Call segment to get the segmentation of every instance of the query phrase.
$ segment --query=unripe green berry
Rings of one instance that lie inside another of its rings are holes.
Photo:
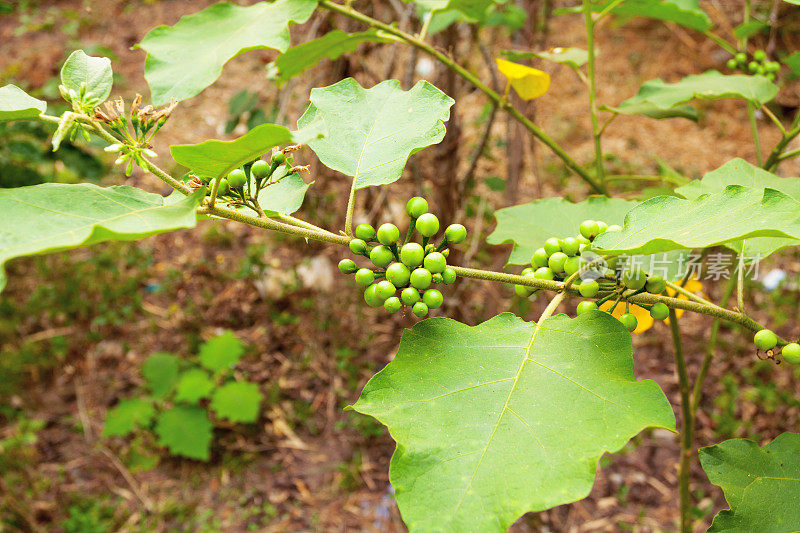
[[[384,308],[387,312],[391,313],[395,313],[400,310],[402,306],[401,302],[399,298],[395,296],[390,296],[384,303]]]
[[[755,334],[754,338],[754,342],[758,349],[765,351],[770,350],[776,346],[778,341],[777,336],[770,330],[766,329],[762,329]]]
[[[543,247],[548,257],[557,252],[561,252],[561,246],[558,238],[552,237],[553,238],[548,238],[545,242]]]
[[[355,230],[355,235],[356,237],[365,241],[371,241],[375,239],[376,235],[375,229],[369,224],[359,224]]]
[[[414,304],[412,308],[413,314],[420,318],[426,316],[429,310],[427,305],[421,301]]]
[[[527,298],[531,296],[535,291],[534,287],[530,287],[523,285],[515,285],[514,288],[515,294],[521,298]]]
[[[597,304],[592,301],[581,301],[577,306],[576,311],[579,316],[593,310],[597,310],[598,308]]]
[[[536,270],[534,274],[534,278],[538,279],[547,280],[554,280],[554,273],[550,268],[546,267],[541,267]]]
[[[639,290],[646,286],[647,278],[646,273],[637,268],[626,270],[623,274],[623,282],[628,289],[635,290]]]
[[[764,61],[766,58],[766,52],[763,50],[756,50],[753,54],[753,59],[760,62]]]
[[[364,295],[364,299],[367,304],[371,307],[378,307],[382,305],[386,301],[377,296],[377,284],[373,284],[366,288]]]
[[[374,274],[372,270],[364,268],[360,268],[355,274],[355,280],[358,285],[366,287],[373,283],[374,279]]]
[[[266,161],[259,159],[252,164],[250,171],[252,176],[258,179],[262,179],[268,176],[270,168],[270,165]]]
[[[738,64],[742,65],[747,61],[747,57],[746,53],[742,52],[738,52],[734,57]]]
[[[669,314],[669,307],[665,304],[661,302],[656,302],[658,303],[653,304],[650,310],[651,317],[655,320],[664,320],[668,318]]]
[[[423,303],[428,306],[429,309],[435,309],[441,306],[443,302],[443,295],[439,290],[435,289],[428,289],[423,293],[422,298]]]
[[[619,225],[614,224],[609,226],[608,227],[606,231],[606,232],[617,231],[621,231],[622,229],[623,228]]]
[[[590,240],[582,235],[578,235],[573,238],[579,243],[579,245],[583,244],[584,245],[588,245],[592,242]]]
[[[235,169],[228,174],[227,178],[230,188],[234,189],[238,189],[244,186],[247,181],[246,173],[241,169]]]
[[[593,297],[597,295],[599,291],[599,283],[595,280],[590,279],[586,279],[581,282],[578,288],[581,295],[585,297],[589,298]]]
[[[587,239],[592,240],[595,236],[599,234],[600,230],[600,226],[597,221],[591,220],[586,220],[580,224],[580,234]]]
[[[756,61],[750,61],[747,66],[749,72],[754,73],[758,71],[759,65]]]
[[[446,267],[442,274],[443,283],[449,285],[455,282],[457,277],[456,270],[451,267]]]
[[[279,151],[274,153],[271,158],[271,162],[275,164],[281,164],[285,162],[286,158],[284,153]]]
[[[603,221],[597,221],[598,227],[598,235],[607,231],[608,227],[608,224]]]
[[[407,287],[401,291],[401,296],[400,296],[402,303],[406,305],[411,306],[420,301],[421,297],[418,290],[412,287]]]
[[[446,267],[446,259],[441,253],[437,252],[433,252],[424,257],[424,267],[432,273],[439,273],[443,272]]]
[[[372,249],[369,255],[370,259],[372,263],[381,268],[386,268],[394,259],[394,255],[390,249],[386,246],[380,245]]]
[[[219,182],[217,192],[218,196],[223,196],[227,195],[230,191],[230,187],[228,182],[227,179],[223,178],[219,180]]]
[[[408,285],[410,278],[410,272],[407,266],[401,263],[394,263],[390,264],[386,271],[386,279],[390,281],[396,287],[404,287]]]
[[[376,295],[384,301],[395,294],[396,288],[389,280],[384,280],[377,283],[376,288]]]
[[[400,259],[408,268],[415,268],[422,265],[425,256],[425,252],[422,246],[417,243],[406,243],[400,250]]]
[[[427,202],[424,198],[420,197],[413,197],[408,200],[406,207],[406,211],[409,216],[415,219],[419,217],[427,212],[429,207]]]
[[[423,290],[428,288],[431,284],[432,280],[432,276],[431,272],[426,269],[422,268],[416,268],[411,274],[410,278],[410,282],[411,286],[419,290]]]
[[[439,284],[443,282],[443,278],[441,273],[433,273],[432,276],[432,283],[435,284]]]
[[[389,223],[384,223],[378,228],[377,233],[377,241],[384,245],[388,245],[396,243],[399,239],[400,235],[399,229],[393,224]]]
[[[663,277],[659,276],[648,276],[645,287],[647,292],[654,294],[661,294],[667,289],[667,284]]]
[[[581,265],[581,258],[578,256],[574,256],[568,258],[564,265],[564,272],[566,276],[570,276],[576,273],[580,269]]]
[[[629,313],[625,313],[619,317],[619,321],[625,326],[628,331],[633,332],[638,325],[638,321],[635,315]]]
[[[356,254],[363,255],[367,253],[368,246],[364,240],[356,238],[357,239],[353,239],[349,242],[349,246],[352,252]]]
[[[358,268],[355,262],[350,259],[346,258],[341,260],[338,264],[338,269],[344,274],[351,274],[357,272]]]
[[[562,250],[566,255],[571,256],[575,256],[578,252],[580,243],[575,239],[571,237],[568,237],[562,240],[561,246]]]
[[[784,360],[789,363],[795,365],[800,365],[800,344],[796,343],[789,343],[782,348],[782,355]]]
[[[568,258],[566,254],[562,252],[556,252],[549,257],[548,261],[548,265],[551,270],[556,273],[560,273],[564,272],[564,265]]]
[[[451,224],[446,228],[445,233],[445,237],[448,243],[457,244],[463,242],[467,235],[467,230],[463,225],[459,224]]]
[[[433,213],[423,213],[416,221],[416,230],[422,235],[426,237],[431,237],[439,231],[439,220]]]
[[[728,60],[726,65],[729,70],[735,70],[737,67],[737,63],[735,59],[733,58],[732,58]]]
[[[549,255],[544,248],[538,248],[534,253],[531,259],[532,266],[536,267],[540,267],[547,266],[548,262]]]

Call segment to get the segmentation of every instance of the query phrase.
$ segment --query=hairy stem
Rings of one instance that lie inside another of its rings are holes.
[[[320,6],[385,32],[428,54],[474,86],[488,97],[541,141],[563,161],[567,167],[574,172],[593,188],[596,192],[607,195],[608,193],[604,185],[598,182],[570,156],[548,135],[528,119],[506,99],[483,83],[473,74],[444,54],[417,37],[361,13],[346,5],[337,4],[331,0],[319,0]]]
[[[354,177],[353,179],[349,195],[346,214],[345,223],[345,234],[351,237],[353,236],[353,218],[355,206],[356,186],[356,181]]]
[[[682,415],[681,438],[681,455],[679,465],[679,482],[681,521],[681,533],[692,533],[691,508],[692,504],[689,484],[690,478],[691,460],[693,452],[693,416],[691,408],[689,382],[680,331],[677,316],[674,309],[670,309],[669,316],[670,326],[673,340],[676,369],[678,376]]]
[[[761,152],[761,148],[759,134],[753,106],[748,100],[747,105],[747,110],[755,147],[756,159],[758,166],[763,166],[763,157]]]
[[[592,19],[592,5],[591,0],[583,0],[583,9],[587,39],[588,57],[589,103],[593,136],[595,155],[595,164],[597,177],[600,183],[604,186],[604,171],[601,141],[601,131],[599,126],[597,105],[596,100],[596,81],[595,58],[594,31],[594,23]]]

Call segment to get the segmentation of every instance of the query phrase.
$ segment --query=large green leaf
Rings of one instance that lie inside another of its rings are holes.
[[[698,99],[710,99],[743,98],[758,106],[771,100],[778,93],[778,88],[764,76],[724,75],[714,70],[710,70],[702,74],[687,76],[678,82],[671,84],[658,79],[647,81],[640,88],[636,95],[622,102],[617,108],[623,109],[627,107],[649,103],[660,109],[667,109]]]
[[[593,196],[579,203],[574,203],[561,198],[546,198],[520,205],[500,209],[495,212],[497,226],[487,239],[488,243],[494,245],[513,243],[513,248],[507,264],[520,265],[529,264],[534,251],[543,245],[545,240],[552,237],[563,238],[578,234],[580,223],[587,219],[601,220],[610,225],[623,223],[625,214],[637,204],[633,201],[597,196]]]
[[[298,121],[298,127],[304,127],[318,120],[324,121],[329,133],[326,137],[308,142],[323,164],[353,178],[358,189],[369,186],[389,184],[399,179],[409,156],[425,147],[440,142],[445,134],[444,122],[448,120],[454,100],[426,81],[419,81],[410,91],[403,91],[397,80],[387,80],[369,89],[364,89],[351,77],[328,87],[311,89],[311,105]]]
[[[292,143],[304,144],[324,133],[321,122],[315,122],[298,131],[292,132],[284,126],[276,124],[261,124],[233,141],[208,140],[197,144],[181,145],[172,145],[170,149],[173,159],[199,176],[214,177],[227,175],[231,170],[238,168],[270,151],[275,146]]]
[[[167,447],[171,454],[204,461],[208,460],[210,456],[210,445],[213,435],[213,424],[209,421],[206,410],[196,406],[178,405],[168,410],[163,412],[158,416],[154,430],[158,438],[158,445]]]
[[[572,319],[560,314],[535,325],[506,312],[473,328],[444,317],[428,319],[405,331],[396,357],[368,382],[353,409],[376,418],[387,426],[398,446],[390,465],[390,477],[403,518],[411,531],[491,532],[506,530],[522,513],[546,509],[583,498],[591,491],[598,459],[605,453],[617,451],[633,436],[650,426],[674,429],[674,414],[664,394],[655,382],[635,380],[630,335],[617,320],[605,313],[591,312]]]
[[[516,62],[537,58],[562,64],[576,70],[588,62],[588,51],[580,48],[568,47],[556,47],[548,50],[539,52],[529,51],[501,50],[501,54],[508,60]]]
[[[195,211],[205,191],[200,191],[167,206],[162,196],[128,186],[115,186],[104,188],[91,184],[64,184],[48,183],[34,186],[0,190],[0,212],[3,216],[0,228],[0,291],[5,286],[6,278],[2,270],[2,264],[11,258],[53,252],[110,240],[134,240],[177,229],[193,227],[196,222]]]
[[[0,87],[0,122],[16,120],[34,119],[46,111],[46,102],[37,99],[30,96],[17,86],[10,84]]]
[[[708,532],[739,532],[790,533],[800,531],[800,433],[783,433],[770,443],[760,448],[755,442],[743,439],[732,439],[713,446],[701,448],[699,454],[701,463],[710,481],[721,488],[730,507],[716,515]]]
[[[427,11],[456,11],[464,15],[469,19],[473,21],[477,21],[482,20],[485,16],[487,11],[492,5],[503,2],[505,0],[415,0],[413,2]],[[413,0],[402,0],[407,3]]]
[[[362,32],[348,33],[337,30],[330,31],[322,37],[290,48],[267,66],[268,75],[280,88],[290,79],[315,66],[324,58],[335,59],[346,53],[355,51],[359,45],[365,42],[372,42],[379,43],[392,42],[392,39],[380,36],[375,29]]]
[[[719,168],[706,174],[701,180],[696,180],[674,190],[688,199],[694,199],[703,194],[720,192],[730,185],[737,185],[761,189],[768,188],[778,190],[800,202],[800,178],[782,178],[753,165],[742,159],[737,158],[728,162]],[[743,256],[748,262],[757,261],[783,248],[799,245],[800,241],[792,239],[769,237],[761,237],[732,243],[727,246]]]
[[[643,101],[631,103],[627,101],[615,107],[604,105],[600,109],[619,114],[632,114],[641,115],[656,119],[681,118],[685,118],[697,122],[698,120],[698,112],[692,105],[678,105],[667,108],[661,108],[649,101]]]
[[[113,83],[113,76],[110,59],[103,57],[91,57],[81,50],[76,50],[68,57],[61,70],[60,74],[62,85],[79,96],[80,102],[88,107],[96,107],[109,97]],[[83,98],[80,97],[83,90]],[[85,85],[85,90],[81,88]]]
[[[732,185],[718,193],[705,194],[689,201],[671,196],[659,196],[641,203],[627,214],[621,231],[603,233],[594,240],[593,247],[598,253],[653,254],[678,249],[703,248],[758,237],[800,238],[800,202],[774,189],[752,188]]]
[[[289,215],[299,210],[302,205],[307,190],[312,183],[307,183],[296,173],[291,173],[270,185],[263,188],[257,197],[260,205],[267,215]]]
[[[172,98],[179,101],[197,95],[219,77],[226,62],[239,54],[252,50],[268,48],[283,51],[290,47],[289,23],[304,23],[316,9],[317,0],[277,0],[273,2],[259,2],[249,7],[242,7],[227,3],[218,3],[192,15],[185,16],[174,26],[160,26],[150,31],[138,46],[147,51],[145,66],[145,78],[150,86],[153,105],[165,105]]]

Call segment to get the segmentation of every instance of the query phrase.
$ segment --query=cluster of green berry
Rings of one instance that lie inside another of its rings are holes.
[[[284,152],[279,151],[272,154],[269,162],[259,159],[241,168],[234,169],[224,178],[220,179],[217,190],[217,197],[225,199],[235,204],[248,205],[257,197],[261,189],[283,178],[291,172],[291,160],[287,158]],[[202,176],[194,179],[198,181],[197,185],[211,186],[213,178]]]
[[[778,343],[778,339],[775,333],[767,329],[762,329],[755,334],[754,339],[754,343],[758,349],[767,352],[774,350]],[[793,342],[785,345],[781,350],[781,354],[786,362],[791,364],[800,365],[800,344]]]
[[[581,282],[576,284],[579,293],[586,298],[601,297],[596,301],[586,300],[579,303],[576,310],[579,315],[599,308],[605,302],[616,298],[608,311],[612,313],[620,301],[631,295],[646,292],[661,294],[666,290],[667,285],[663,277],[649,275],[638,268],[616,269],[617,265],[614,260],[606,261],[587,249],[597,236],[607,231],[620,231],[621,227],[617,225],[607,225],[604,221],[586,220],[580,224],[578,235],[561,239],[553,237],[546,240],[543,247],[537,249],[531,259],[531,267],[526,268],[521,272],[522,276],[545,280],[565,280],[580,270]],[[639,305],[649,310],[652,317],[657,320],[665,320],[669,314],[669,308],[664,304],[659,302],[651,306]],[[618,318],[629,331],[635,330],[638,325],[638,319],[632,313],[626,312]],[[524,285],[515,285],[515,291],[517,295],[524,298],[533,295],[537,290]],[[633,291],[626,295],[625,290]]]
[[[775,81],[777,73],[781,70],[779,62],[767,60],[766,52],[762,50],[756,50],[753,54],[752,59],[748,63],[748,58],[746,52],[739,52],[732,58],[728,60],[727,65],[728,69],[733,70],[740,70],[752,74],[758,74],[766,77],[771,81]]]
[[[413,197],[407,202],[406,211],[411,220],[404,240],[400,242],[400,232],[397,226],[391,223],[384,223],[376,231],[370,224],[361,224],[356,227],[355,234],[349,245],[353,253],[367,257],[376,268],[359,268],[352,259],[347,258],[340,261],[338,267],[342,273],[353,274],[357,284],[364,288],[364,299],[369,306],[378,307],[382,305],[387,312],[395,313],[405,305],[410,307],[415,316],[424,317],[433,309],[440,307],[443,302],[443,294],[432,285],[454,283],[457,276],[455,270],[446,264],[449,253],[448,245],[462,242],[468,233],[462,224],[452,224],[445,229],[443,239],[438,245],[429,241],[440,229],[439,219],[433,214],[428,212],[428,202],[422,197]],[[422,243],[411,242],[415,229],[422,237]]]

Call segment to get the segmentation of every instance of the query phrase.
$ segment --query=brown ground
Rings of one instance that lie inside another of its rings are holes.
[[[0,340],[0,346],[13,347],[66,334],[72,343],[65,362],[55,371],[29,376],[28,386],[8,400],[30,417],[46,420],[29,464],[7,491],[38,526],[56,531],[74,497],[115,497],[117,528],[129,530],[315,531],[404,531],[391,495],[386,474],[393,446],[389,437],[341,409],[354,400],[368,377],[394,355],[401,330],[414,320],[375,313],[359,303],[359,296],[342,277],[331,275],[342,250],[270,236],[232,223],[153,238],[139,245],[153,250],[154,263],[146,267],[145,282],[164,286],[162,292],[141,292],[142,305],[134,320],[121,326],[104,326],[67,316],[38,316],[20,322],[11,338]],[[259,383],[270,399],[258,429],[222,428],[211,464],[165,458],[151,471],[129,473],[130,442],[98,439],[107,408],[134,392],[141,381],[137,367],[150,352],[161,350],[190,355],[186,346],[228,328],[254,346],[240,371]],[[122,77],[121,95],[147,91],[142,74],[144,52],[128,49],[156,24],[172,24],[181,16],[212,3],[177,0],[149,2],[50,1],[28,9],[29,19],[0,17],[0,85],[10,80],[36,88],[56,74],[67,46],[107,45],[120,57],[113,67]],[[513,531],[658,531],[675,529],[678,443],[670,432],[653,431],[636,438],[624,451],[604,461],[589,499],[521,519]],[[275,104],[290,127],[302,111],[310,87],[331,84],[347,73],[367,85],[381,81],[394,53],[393,76],[404,79],[409,54],[400,46],[387,46],[310,71],[279,94],[261,72],[270,52],[251,52],[229,63],[219,81],[199,96],[181,104],[155,146],[166,162],[169,144],[221,137],[229,98],[243,87],[258,93],[266,108]],[[603,148],[619,157],[617,173],[653,174],[656,156],[688,176],[697,176],[735,157],[755,158],[744,107],[735,101],[704,105],[701,124],[620,116],[608,129]],[[697,35],[658,23],[638,20],[618,28],[609,23],[600,31],[599,102],[614,104],[633,94],[642,82],[659,76],[668,81],[721,66],[727,57]],[[545,66],[554,75],[550,92],[536,102],[536,121],[582,163],[593,157],[585,89],[570,69]],[[556,159],[538,145],[520,186],[516,203],[557,194],[582,199],[588,192],[575,177],[565,180]],[[459,281],[442,313],[475,324],[509,307],[509,292],[498,286]],[[677,407],[677,387],[666,328],[658,324],[654,334],[635,338],[637,376],[656,379]],[[315,184],[301,216],[329,228],[341,228],[342,218],[319,213],[342,213],[347,183],[314,165]],[[767,416],[752,402],[733,405],[736,416],[750,421],[734,434],[768,439],[799,426],[800,408],[781,403]],[[740,333],[723,327],[720,344],[724,353],[711,369],[707,397],[713,399],[723,392],[721,377],[752,366],[754,355]],[[455,109],[462,128],[458,172],[464,172],[481,131],[475,123],[486,101],[460,86]],[[38,283],[64,283],[64,279],[43,279],[32,260],[13,264],[5,298],[21,304]],[[694,315],[683,320],[691,373],[697,371],[710,321]],[[393,213],[415,189],[410,179],[361,197],[373,212],[385,204]],[[582,27],[574,17],[557,17],[551,20],[549,46],[584,46]],[[492,157],[480,161],[478,176],[505,175],[502,149],[495,146],[506,137],[506,118],[500,116],[492,133]],[[698,468],[693,478],[701,509],[723,509],[725,501]],[[426,184],[440,179],[434,148],[417,155],[409,173]],[[800,387],[791,370],[783,366],[759,372],[781,392],[797,397]],[[700,414],[699,445],[721,441],[711,399]],[[244,280],[223,277],[238,268],[248,246],[264,246],[255,254],[263,264]],[[310,23],[296,30],[296,42],[329,25],[355,31],[355,24],[327,17],[321,25]],[[83,250],[47,264],[69,279],[71,267],[94,253]],[[307,257],[318,261],[314,287],[297,280],[295,268],[308,262]],[[70,8],[83,19],[76,37],[67,38],[59,28]],[[484,265],[500,267],[508,251],[496,248],[475,256]],[[480,184],[477,193],[493,209],[506,205],[503,197]],[[762,119],[762,146],[772,147],[780,135]],[[136,173],[128,183],[165,191],[154,178]],[[796,276],[800,271],[798,255],[774,261]],[[508,45],[506,36],[488,31],[482,38],[498,48]],[[466,220],[473,232],[485,237],[493,223]],[[717,21],[724,20],[717,1],[703,4]],[[793,161],[780,168],[784,175],[796,175],[800,168]],[[55,29],[36,27],[48,15],[56,20]],[[486,73],[478,53],[469,58],[472,67]],[[527,311],[533,319],[546,303],[538,300]],[[719,298],[722,287],[710,282],[706,291]],[[797,95],[791,87],[780,96],[791,104]],[[798,334],[791,319],[779,332]],[[760,296],[748,309],[763,307],[768,301]],[[14,33],[21,22],[29,24],[28,32]],[[462,34],[458,54],[470,39]]]

